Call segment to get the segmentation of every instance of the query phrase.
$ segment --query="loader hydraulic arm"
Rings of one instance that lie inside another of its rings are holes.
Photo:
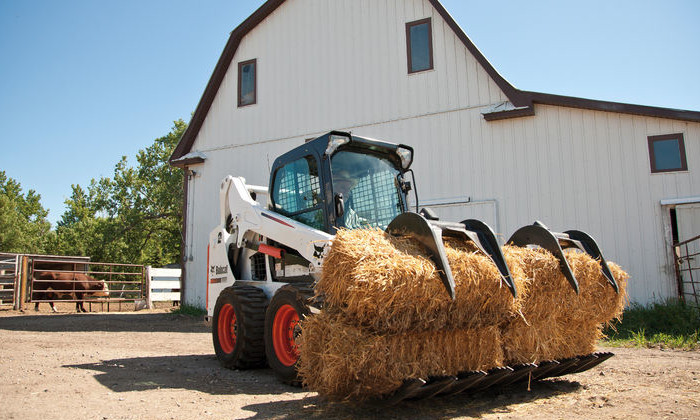
[[[227,233],[232,235],[237,247],[241,248],[246,246],[246,238],[250,232],[261,235],[298,251],[302,257],[311,262],[310,271],[320,271],[323,258],[327,251],[326,247],[334,236],[318,230],[265,208],[251,196],[251,192],[258,194],[267,194],[267,188],[247,185],[244,178],[228,176],[222,181],[220,193],[221,217],[221,224]]]

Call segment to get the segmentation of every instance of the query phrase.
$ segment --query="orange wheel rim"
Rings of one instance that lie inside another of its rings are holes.
[[[278,310],[275,315],[273,326],[272,340],[276,356],[281,363],[286,366],[293,366],[297,361],[299,357],[298,348],[294,339],[297,331],[299,320],[299,316],[295,309],[290,305],[283,305]]]
[[[221,309],[219,315],[217,328],[219,341],[222,349],[225,353],[232,353],[236,343],[237,329],[235,312],[233,306],[229,304],[225,304]]]

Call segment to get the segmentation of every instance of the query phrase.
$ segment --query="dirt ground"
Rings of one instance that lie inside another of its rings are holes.
[[[221,368],[213,353],[210,328],[202,319],[167,313],[166,309],[136,312],[73,314],[64,306],[64,313],[48,314],[48,306],[39,313],[0,310],[0,376],[0,419],[53,419],[76,418],[108,420],[114,419],[341,418],[476,418],[491,419],[530,418],[594,419],[635,418],[700,418],[700,352],[666,351],[654,349],[602,349],[615,352],[616,356],[590,371],[535,383],[528,392],[525,385],[502,390],[405,402],[385,410],[344,403],[326,403],[314,393],[280,384],[269,369],[234,371]]]

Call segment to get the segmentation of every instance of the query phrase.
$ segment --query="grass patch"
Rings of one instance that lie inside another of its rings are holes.
[[[197,306],[185,304],[182,304],[175,309],[170,312],[173,314],[192,316],[203,316],[207,314],[206,310],[201,308]]]
[[[608,337],[606,344],[614,346],[639,347],[657,347],[692,350],[700,348],[700,311],[696,308],[678,300],[668,300],[660,303],[653,303],[647,306],[637,304],[633,304],[625,310],[622,321],[616,322],[610,327],[606,329],[605,333]]]

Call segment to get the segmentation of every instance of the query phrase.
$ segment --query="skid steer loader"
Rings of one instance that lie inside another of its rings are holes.
[[[479,220],[466,220],[460,223],[441,221],[428,209],[408,208],[412,190],[415,204],[418,200],[412,169],[413,149],[408,146],[355,136],[349,133],[333,131],[283,154],[274,161],[268,188],[246,184],[245,178],[228,176],[222,182],[220,188],[220,223],[210,234],[207,255],[207,311],[213,322],[213,341],[217,357],[224,367],[241,369],[269,365],[285,383],[298,383],[296,367],[300,355],[295,340],[300,333],[299,321],[319,310],[323,303],[312,299],[315,283],[320,279],[325,258],[339,229],[379,228],[394,236],[408,236],[422,245],[438,271],[447,299],[455,299],[455,282],[447,259],[443,238],[456,238],[470,243],[496,266],[503,282],[514,297],[519,294],[501,249],[491,228]],[[377,396],[380,400],[392,403],[408,398],[420,398],[442,393],[482,390],[487,387],[513,383],[524,378],[537,379],[587,370],[610,357],[611,353],[597,353],[564,360],[551,360],[543,363],[501,367],[485,372],[462,372],[456,376],[432,378],[407,378],[402,386],[389,395]],[[595,241],[588,235],[580,231],[552,232],[540,223],[520,228],[507,242],[517,246],[536,246],[546,249],[558,259],[560,268],[573,289],[578,293],[578,283],[562,252],[565,248],[576,248],[596,259],[605,278],[616,291],[618,286]],[[267,200],[264,206],[257,199],[264,194]]]

